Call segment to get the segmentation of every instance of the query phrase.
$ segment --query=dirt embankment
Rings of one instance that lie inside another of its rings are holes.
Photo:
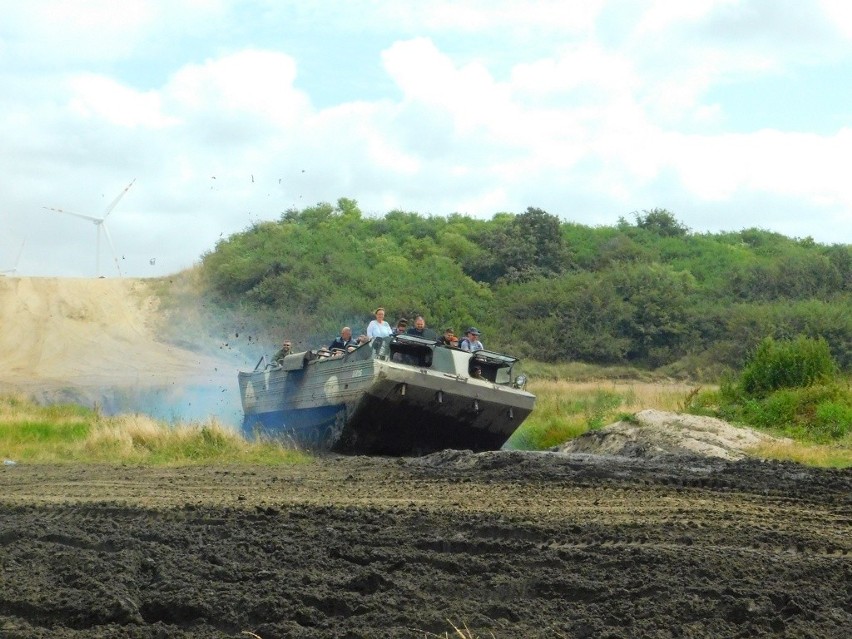
[[[0,278],[0,322],[4,328],[0,335],[0,352],[2,356],[0,383],[41,383],[45,385],[122,383],[144,384],[197,373],[202,360],[199,356],[164,344],[155,339],[156,298],[150,294],[144,281],[129,279]]]
[[[97,405],[108,412],[143,410],[157,417],[204,417],[206,413],[219,416],[237,411],[236,366],[233,361],[185,350],[160,339],[158,333],[160,323],[159,302],[148,281],[138,279],[0,278],[0,392],[22,392],[44,401],[64,400]]]

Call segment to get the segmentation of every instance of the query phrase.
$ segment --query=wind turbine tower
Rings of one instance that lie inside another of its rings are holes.
[[[11,275],[17,273],[17,269],[24,247],[26,240],[23,240],[13,267],[9,269],[0,270],[0,276]]]
[[[100,277],[100,253],[101,231],[105,235],[110,246],[118,274],[121,276],[121,271],[114,245],[106,225],[106,219],[116,206],[121,199],[132,186],[135,182],[135,177],[119,194],[106,209],[101,217],[73,212],[57,208],[45,207],[46,209],[65,214],[74,216],[91,221],[96,227],[96,275]]]

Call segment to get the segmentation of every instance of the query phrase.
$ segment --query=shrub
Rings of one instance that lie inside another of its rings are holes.
[[[838,401],[829,401],[817,406],[811,430],[812,434],[819,440],[826,440],[839,439],[852,431],[852,405]]]
[[[740,385],[745,394],[756,397],[763,397],[774,391],[785,388],[802,388],[817,383],[831,382],[837,374],[837,367],[831,355],[827,342],[823,338],[815,339],[800,336],[793,340],[777,341],[770,337],[764,339],[746,365],[740,376]]]
[[[837,367],[829,352],[826,341],[799,336],[795,340],[779,341],[767,337],[758,347],[739,376],[727,376],[722,381],[717,395],[694,398],[689,407],[690,412],[706,413],[708,409],[723,419],[777,432],[802,440],[816,442],[838,441],[852,431],[852,397],[848,383],[840,379]]]

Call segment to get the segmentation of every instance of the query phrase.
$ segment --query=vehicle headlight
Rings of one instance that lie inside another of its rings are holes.
[[[518,375],[515,379],[514,383],[514,387],[520,389],[524,389],[527,383],[527,379],[526,375]]]

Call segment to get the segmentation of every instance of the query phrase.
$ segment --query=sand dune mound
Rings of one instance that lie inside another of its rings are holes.
[[[127,385],[148,386],[167,384],[171,380],[208,375],[219,368],[219,363],[209,357],[188,351],[160,341],[156,333],[158,300],[147,281],[139,279],[90,279],[9,277],[0,280],[0,387],[30,389],[39,387]]]
[[[614,423],[599,430],[589,432],[558,447],[558,452],[615,455],[631,457],[658,457],[668,455],[698,455],[733,460],[745,458],[747,451],[762,443],[780,440],[749,428],[738,428],[720,419],[648,409],[637,413],[633,420]]]

